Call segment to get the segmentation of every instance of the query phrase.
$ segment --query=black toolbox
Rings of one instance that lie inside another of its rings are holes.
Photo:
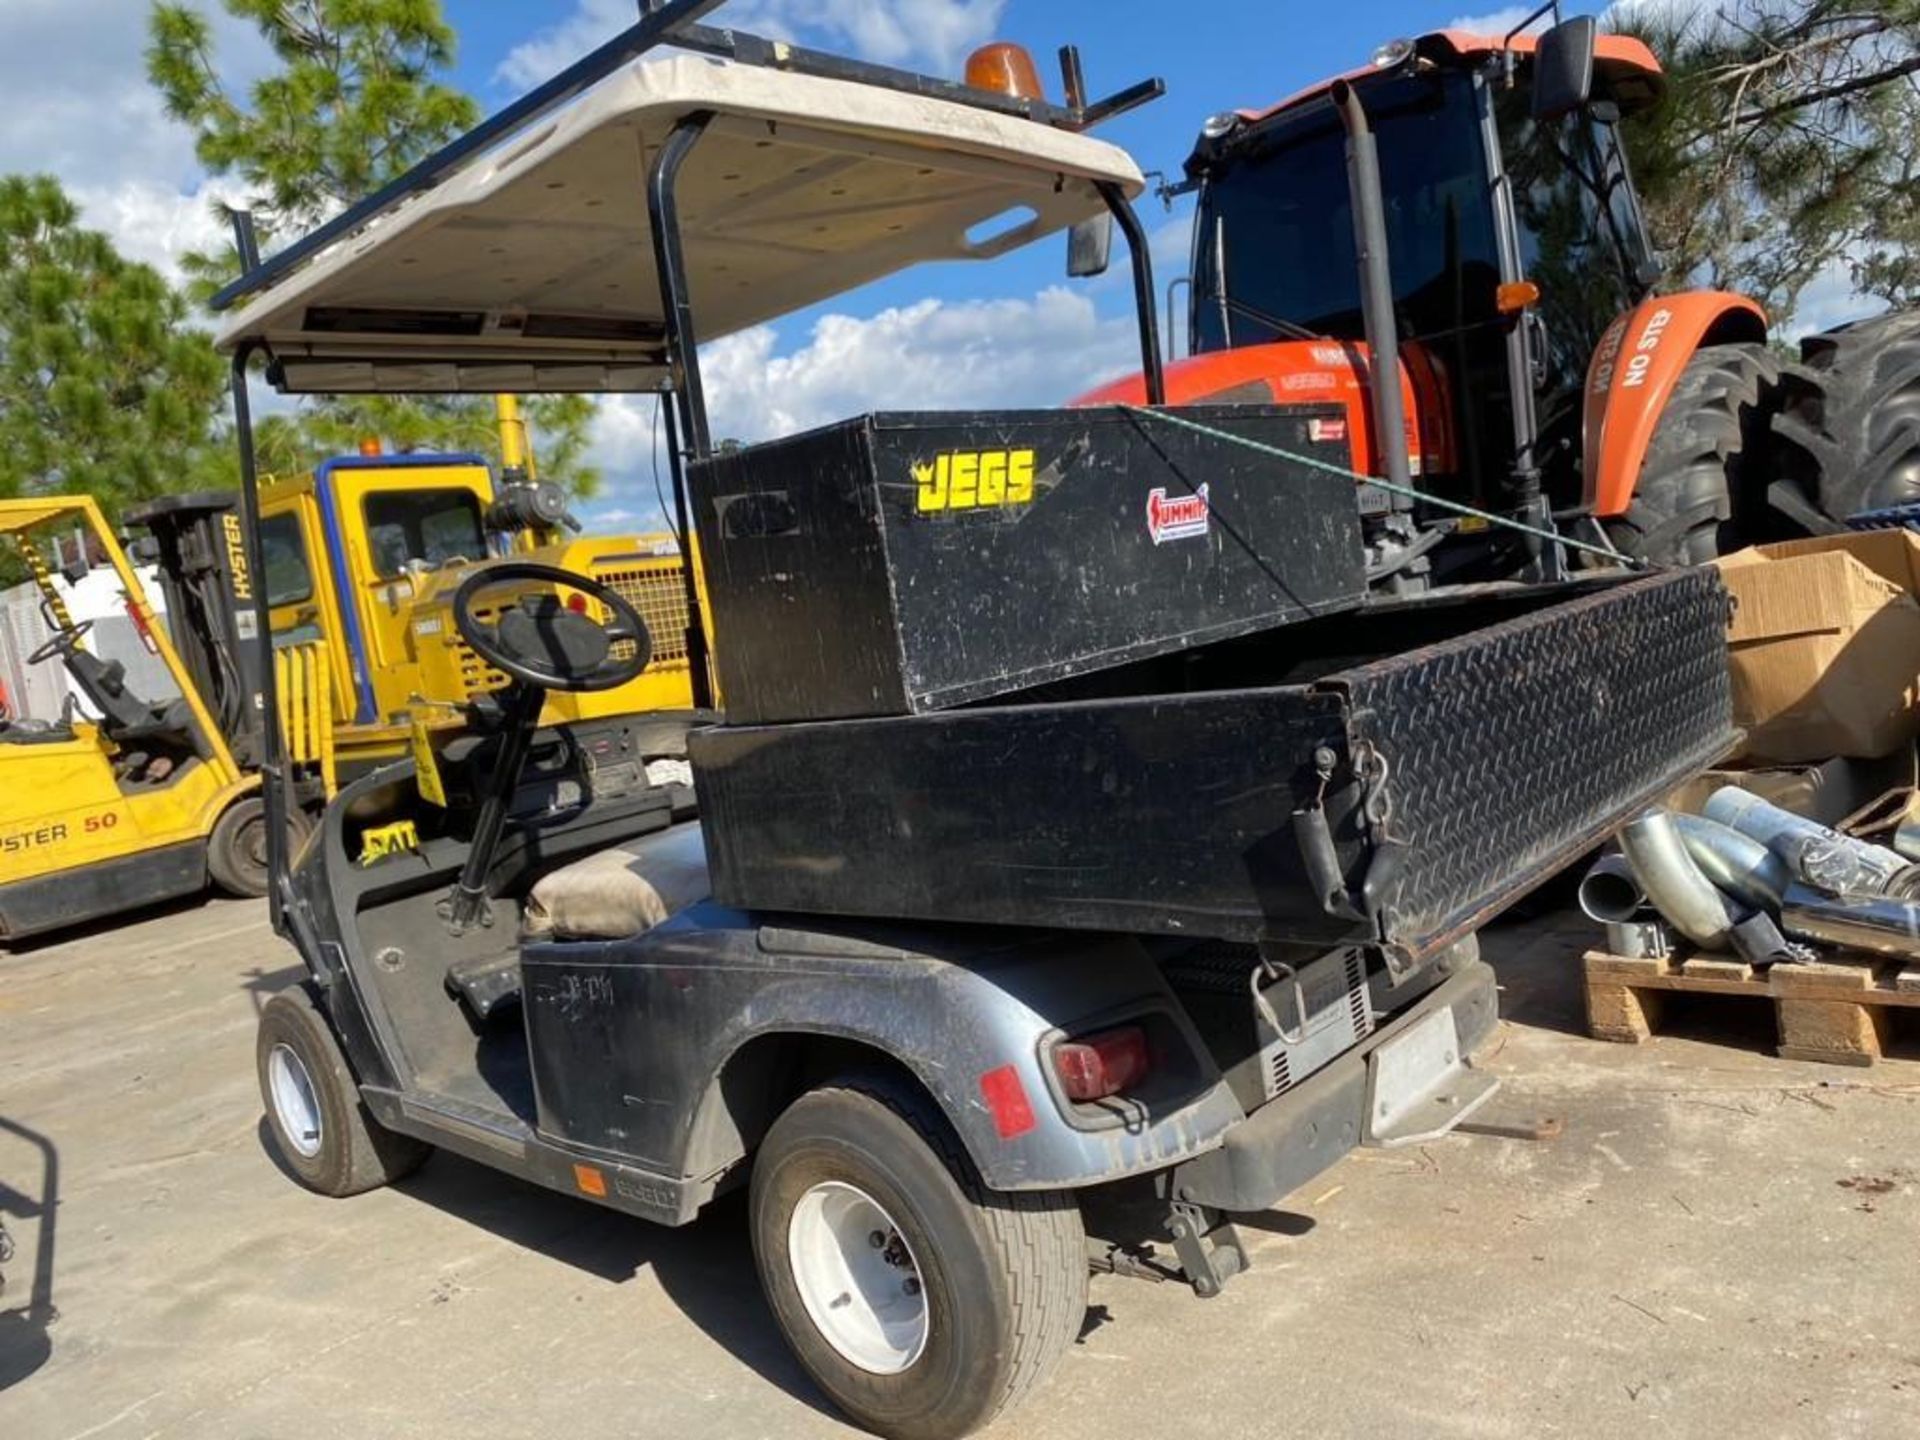
[[[699,461],[689,471],[724,705],[731,722],[755,723],[928,713],[1256,630],[1355,608],[1366,599],[1358,503],[1352,480],[1112,409],[875,415]],[[1336,466],[1349,463],[1342,409],[1240,405],[1183,411],[1208,424]]]
[[[1295,625],[1028,691],[1011,702],[912,717],[706,729],[690,737],[716,899],[742,908],[1209,936],[1238,941],[1380,944],[1401,971],[1470,929],[1732,746],[1725,638],[1727,599],[1716,572],[1704,569],[1553,587],[1489,587]]]

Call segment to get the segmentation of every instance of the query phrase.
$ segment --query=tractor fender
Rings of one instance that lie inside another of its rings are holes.
[[[1726,292],[1696,291],[1651,297],[1614,319],[1592,356],[1586,384],[1583,420],[1584,502],[1589,513],[1603,518],[1623,515],[1631,503],[1645,457],[1662,414],[1686,365],[1703,345],[1744,341],[1765,342],[1768,323],[1764,310],[1750,299]]]

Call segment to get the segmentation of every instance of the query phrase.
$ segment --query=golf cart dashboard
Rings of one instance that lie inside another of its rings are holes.
[[[540,728],[535,734],[522,775],[507,811],[512,821],[561,821],[592,803],[608,803],[664,789],[677,817],[695,812],[691,771],[685,759],[687,731],[710,718],[692,711],[609,718]],[[450,814],[472,810],[487,791],[504,743],[504,734],[498,732],[463,735],[440,750],[438,758]]]

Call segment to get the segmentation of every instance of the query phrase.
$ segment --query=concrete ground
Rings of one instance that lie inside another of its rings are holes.
[[[1252,1233],[1255,1269],[1208,1303],[1175,1286],[1095,1276],[1086,1330],[1053,1381],[997,1432],[1037,1440],[1094,1435],[1383,1437],[1904,1436],[1919,1434],[1920,1064],[1896,1059],[1868,1071],[1785,1063],[1767,1054],[1767,1013],[1634,1050],[1582,1038],[1574,967],[1584,930],[1563,917],[1491,935],[1508,1017],[1483,1059],[1509,1080],[1498,1118],[1558,1115],[1566,1130],[1547,1144],[1470,1139],[1351,1157]],[[254,1008],[298,973],[256,904],[214,903],[0,958],[0,1207],[19,1245],[0,1304],[0,1437],[15,1440],[565,1436],[789,1436],[845,1434],[784,1351],[760,1302],[737,1198],[680,1233],[653,1228],[441,1155],[400,1188],[336,1203],[299,1191],[264,1152],[252,1067]],[[56,1190],[51,1218],[24,1218]]]

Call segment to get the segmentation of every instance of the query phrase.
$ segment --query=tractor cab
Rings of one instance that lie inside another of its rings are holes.
[[[1550,4],[1505,38],[1448,30],[1380,46],[1370,65],[1261,109],[1223,111],[1207,120],[1186,165],[1185,189],[1196,193],[1187,333],[1189,358],[1169,367],[1169,394],[1175,401],[1321,395],[1348,407],[1357,470],[1498,513],[1527,514],[1600,538],[1588,520],[1626,515],[1664,402],[1697,346],[1765,340],[1765,322],[1750,301],[1706,294],[1651,298],[1660,276],[1628,168],[1621,120],[1658,103],[1664,88],[1659,62],[1638,39],[1599,33],[1586,16],[1532,31]],[[1539,559],[1537,548],[1413,501],[1397,542],[1381,531],[1375,564],[1400,582],[1503,578]],[[1371,358],[1391,341],[1400,377],[1389,418],[1372,405]],[[1653,558],[1672,558],[1645,549],[1647,523],[1636,516],[1626,530],[1606,533]],[[1445,526],[1449,544],[1430,556],[1419,541]],[[1126,391],[1125,381],[1086,398],[1098,404]],[[1383,526],[1392,531],[1385,494],[1374,495]]]

